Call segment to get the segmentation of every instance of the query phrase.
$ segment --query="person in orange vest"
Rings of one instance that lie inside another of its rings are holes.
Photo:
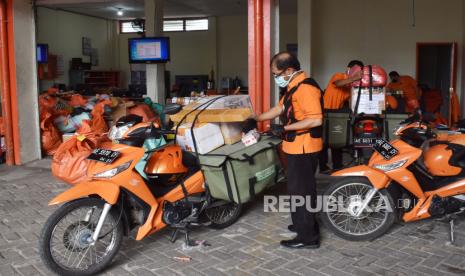
[[[322,92],[315,80],[302,71],[298,59],[292,54],[288,52],[280,52],[271,59],[271,71],[277,85],[285,91],[278,105],[248,121],[243,131],[245,133],[256,126],[256,121],[268,121],[280,117],[281,124],[271,124],[270,127],[273,133],[283,139],[282,148],[287,160],[287,188],[291,198],[290,203],[292,224],[288,226],[289,231],[298,233],[294,239],[280,241],[281,246],[294,249],[306,248],[315,249],[320,246],[320,238],[318,221],[316,219],[316,212],[307,209],[308,206],[316,209],[316,181],[315,176],[319,155],[323,147],[322,134],[323,111],[322,102]],[[298,200],[310,201],[302,206],[296,202]]]
[[[325,112],[330,112],[339,111],[348,106],[348,102],[350,98],[350,84],[361,79],[362,75],[362,69],[352,76],[347,75],[352,67],[357,66],[363,68],[364,64],[358,60],[353,60],[348,63],[346,71],[345,73],[339,72],[334,74],[331,78],[324,93],[324,106]],[[331,148],[332,163],[333,163],[332,169],[337,170],[342,168],[343,164],[343,153],[342,149]],[[320,173],[329,170],[329,166],[327,165],[328,159],[328,147],[326,144],[322,152],[320,160]]]
[[[419,105],[418,100],[421,95],[421,93],[418,87],[416,80],[411,77],[406,75],[400,76],[398,72],[392,70],[389,74],[391,81],[386,88],[387,92],[394,93],[398,91],[402,91],[402,95],[405,103],[405,112],[410,113],[417,109]]]

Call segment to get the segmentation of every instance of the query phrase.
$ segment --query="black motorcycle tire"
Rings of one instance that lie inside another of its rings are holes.
[[[393,212],[387,212],[387,217],[384,223],[377,229],[373,232],[361,235],[351,234],[341,230],[334,226],[329,217],[329,212],[323,211],[321,214],[321,218],[325,226],[338,236],[346,240],[353,241],[370,241],[375,239],[385,234],[392,226],[396,220],[398,216],[397,217],[398,210],[396,206],[392,195],[385,189],[383,189],[378,192],[385,197],[390,205]],[[349,184],[353,184],[358,183],[367,185],[372,186],[368,179],[364,177],[345,177],[340,180],[332,184],[328,188],[324,193],[325,197],[332,195],[334,191],[343,186]]]
[[[240,217],[242,212],[242,204],[240,204],[233,202],[229,202],[224,205],[208,208],[210,209],[205,210],[205,214],[208,219],[210,222],[209,227],[213,229],[217,229],[217,230],[226,228],[230,226],[236,222]],[[222,208],[226,208],[229,207],[233,209],[231,212],[230,216],[225,220],[224,221],[220,221],[213,217],[212,212],[219,211],[221,207]]]
[[[39,246],[40,256],[45,265],[52,271],[60,275],[70,275],[74,276],[81,275],[94,275],[106,268],[111,262],[120,249],[124,233],[122,221],[118,221],[119,213],[116,208],[112,208],[108,214],[116,222],[118,222],[115,227],[115,244],[111,251],[98,263],[85,270],[71,270],[59,265],[53,258],[51,253],[50,242],[54,229],[59,222],[69,213],[79,208],[89,206],[100,206],[102,209],[105,201],[97,198],[84,198],[75,200],[65,204],[58,208],[47,220],[42,230],[39,240]]]

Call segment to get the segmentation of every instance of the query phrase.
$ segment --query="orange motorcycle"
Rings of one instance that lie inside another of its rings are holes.
[[[174,242],[179,231],[183,231],[188,245],[193,245],[188,236],[189,226],[200,225],[208,225],[213,228],[219,229],[229,226],[239,218],[241,211],[241,205],[233,202],[215,199],[210,196],[205,186],[204,176],[194,155],[184,151],[176,144],[169,144],[155,149],[147,154],[142,146],[146,139],[159,138],[164,135],[175,134],[175,131],[162,130],[156,123],[142,123],[139,116],[129,116],[118,121],[109,135],[119,142],[108,149],[95,149],[88,159],[92,160],[87,173],[93,179],[76,185],[52,199],[48,205],[63,204],[49,217],[43,228],[40,238],[40,255],[47,267],[59,275],[91,275],[97,273],[106,267],[117,253],[121,245],[123,236],[130,236],[139,240],[168,226],[174,229],[170,240]],[[178,105],[168,105],[163,112],[168,115],[175,114],[182,108]],[[142,175],[136,168],[136,164],[145,158],[146,164]]]
[[[449,219],[451,224],[451,239],[453,243],[453,220],[460,213],[465,212],[465,134],[456,132],[440,137],[429,127],[428,122],[416,115],[406,120],[394,131],[399,138],[391,142],[382,139],[378,139],[373,147],[375,151],[371,157],[367,165],[356,166],[338,171],[333,174],[338,179],[325,191],[324,210],[322,217],[324,223],[336,234],[344,239],[358,241],[374,239],[386,233],[397,219],[407,222],[416,221],[433,217]]]

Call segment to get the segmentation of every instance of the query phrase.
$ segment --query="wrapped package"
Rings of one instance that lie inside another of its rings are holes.
[[[241,122],[232,122],[230,123],[220,123],[221,132],[223,136],[225,144],[229,145],[240,141],[242,137],[242,131],[243,123]]]
[[[194,118],[200,113],[196,121],[200,123],[206,123],[213,122],[217,123],[222,122],[242,122],[254,114],[253,113],[252,104],[248,95],[234,95],[223,97],[219,96],[198,98],[196,101],[184,107],[182,111],[176,114],[170,116],[170,119],[175,122],[179,122],[189,113],[185,121],[188,122],[193,122]],[[219,98],[216,101],[209,103],[208,102],[215,98]],[[197,108],[199,108],[198,110],[192,111]]]
[[[193,131],[199,155],[200,154],[205,154],[223,145],[224,145],[224,140],[219,124],[213,123],[200,123],[195,125]],[[191,131],[192,123],[187,123],[179,126],[178,131],[176,138],[176,142],[185,150],[195,152],[195,148],[194,143]]]
[[[200,97],[195,100],[191,100],[191,103],[185,106],[184,109],[191,110],[196,108],[205,103],[205,109],[209,110],[222,109],[242,109],[246,108],[248,109],[252,109],[252,104],[249,95],[232,95],[230,96],[214,96]],[[219,99],[209,104],[206,103],[216,98],[220,98]]]
[[[363,113],[366,114],[382,114],[386,106],[385,102],[386,100],[385,95],[386,95],[384,87],[373,87],[371,93],[371,101],[370,98],[370,88],[362,88],[361,90],[359,103],[357,111],[357,114]],[[355,107],[358,95],[359,87],[352,87],[351,92],[351,99],[350,101],[352,110],[355,111]]]
[[[199,111],[183,110],[169,117],[174,122],[179,122],[187,115],[186,119],[182,122],[193,122],[196,116],[197,117],[196,123],[205,123],[236,122],[242,122],[249,118],[253,115],[253,110],[246,108],[240,109],[227,109],[209,110]],[[186,114],[191,113],[188,115]],[[200,113],[198,117],[197,116]]]
[[[260,139],[260,135],[256,129],[250,131],[241,138],[243,144],[248,147],[249,146],[256,144]]]

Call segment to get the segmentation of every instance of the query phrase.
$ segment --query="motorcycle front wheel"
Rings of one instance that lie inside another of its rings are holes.
[[[122,242],[123,234],[123,226],[119,219],[120,215],[115,208],[111,209],[105,220],[98,240],[92,245],[90,239],[95,229],[105,202],[103,200],[95,198],[83,198],[68,203],[62,206],[51,215],[44,226],[40,237],[39,244],[40,256],[45,265],[52,271],[60,275],[94,275],[107,267],[119,250]]]
[[[372,240],[386,233],[395,221],[397,214],[397,210],[393,198],[389,192],[385,189],[377,191],[362,213],[358,214],[358,209],[362,207],[364,200],[373,187],[369,181],[363,177],[345,177],[330,186],[325,193],[324,207],[321,218],[326,226],[337,235],[347,240],[356,241],[361,241]]]

